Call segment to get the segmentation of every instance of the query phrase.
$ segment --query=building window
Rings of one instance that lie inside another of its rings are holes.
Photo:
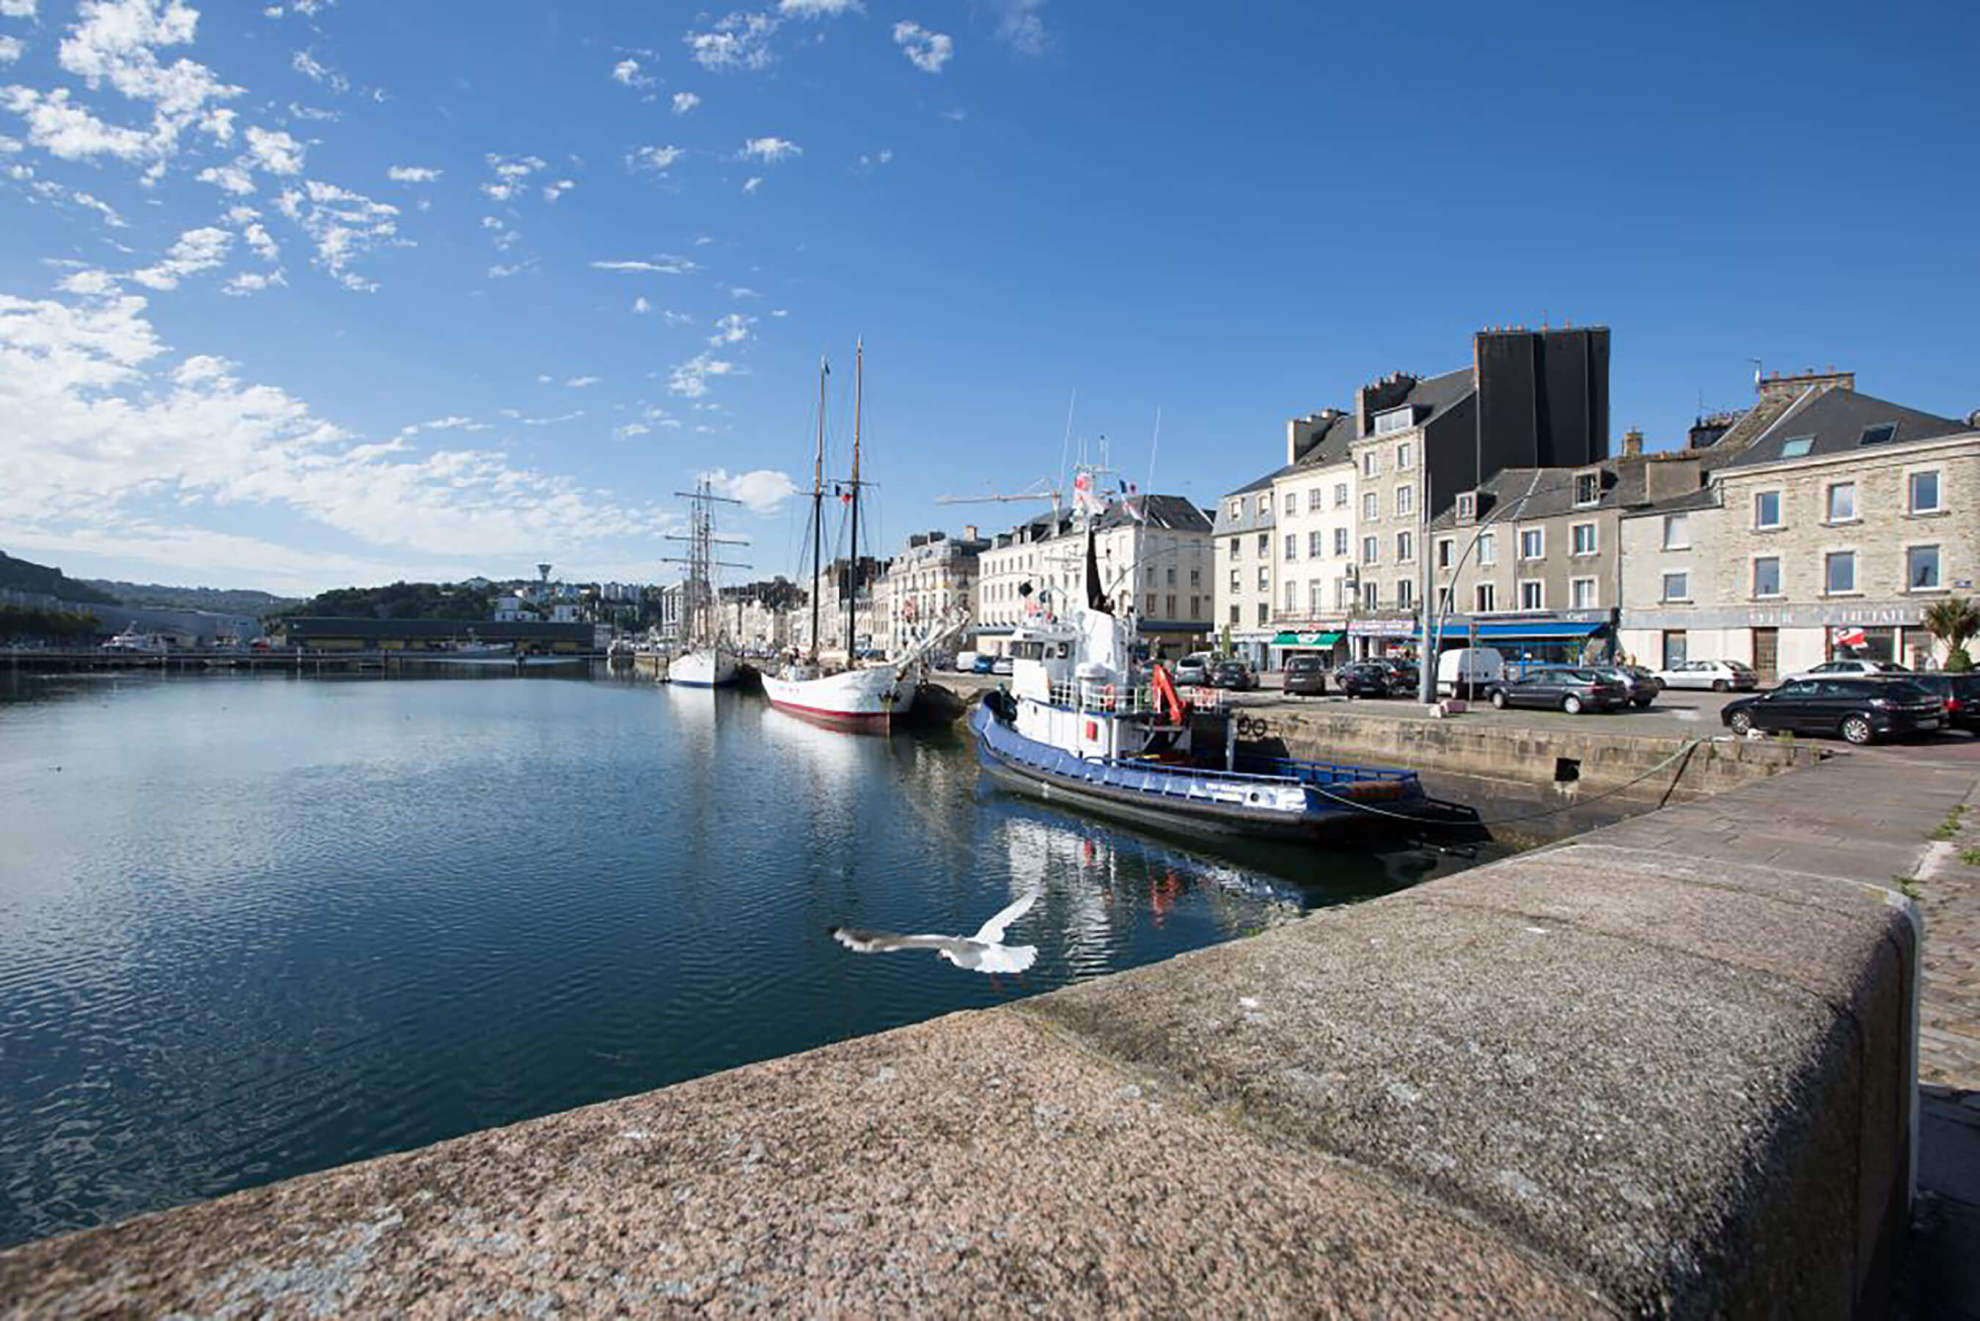
[[[1345,556],[1348,552],[1349,533],[1346,527],[1336,527],[1333,533],[1333,554],[1337,556]]]
[[[1414,549],[1413,534],[1408,531],[1397,532],[1396,541],[1398,562],[1407,563],[1414,560]]]
[[[1262,601],[1257,605],[1256,620],[1258,626],[1263,627],[1268,623],[1269,615],[1269,602]]]
[[[1269,592],[1269,567],[1260,565],[1257,575],[1257,587],[1262,592]]]
[[[1231,520],[1235,521],[1242,518],[1243,502],[1241,498],[1231,500],[1229,515]]]
[[[1801,436],[1784,439],[1781,443],[1779,454],[1782,459],[1805,457],[1811,452],[1813,441],[1813,436]]]
[[[1440,538],[1436,545],[1436,567],[1440,570],[1447,570],[1451,568],[1454,555],[1454,540],[1450,538]]]
[[[1469,521],[1475,518],[1476,504],[1476,492],[1463,492],[1456,497],[1456,517],[1461,521]]]
[[[1831,523],[1853,522],[1856,518],[1855,482],[1840,482],[1829,486],[1827,492],[1827,521]]]
[[[1408,428],[1414,425],[1414,407],[1406,405],[1376,415],[1374,422],[1374,435],[1388,435]]]
[[[1242,554],[1242,537],[1232,537],[1229,543],[1229,552],[1232,559],[1241,558]]]
[[[1308,490],[1308,502],[1307,507],[1309,512],[1319,511],[1323,506],[1323,495],[1320,488],[1316,487]]]
[[[1325,552],[1324,545],[1324,531],[1315,528],[1308,533],[1308,558],[1322,558]]]
[[[1781,562],[1779,556],[1756,557],[1753,562],[1753,596],[1761,599],[1781,596]]]
[[[1228,621],[1231,626],[1241,626],[1241,609],[1240,605],[1236,603],[1232,603],[1228,609]]]
[[[1269,557],[1269,533],[1257,533],[1256,544],[1256,554],[1261,559]]]
[[[1495,594],[1495,585],[1490,582],[1476,584],[1475,590],[1475,613],[1490,613],[1496,609]]]
[[[1394,497],[1394,507],[1398,516],[1405,516],[1413,513],[1413,486],[1402,486],[1395,489]]]
[[[1523,560],[1534,560],[1544,558],[1544,529],[1539,528],[1521,529],[1518,535],[1519,558]]]
[[[1151,587],[1155,583],[1156,577],[1156,566],[1151,564],[1147,566],[1146,577],[1147,582]],[[1170,581],[1173,582],[1173,569],[1170,572]]]
[[[1781,492],[1777,490],[1759,491],[1754,495],[1754,529],[1759,530],[1776,529],[1783,525],[1781,510]]]
[[[1375,451],[1371,449],[1363,452],[1362,465],[1362,476],[1371,478],[1377,474],[1378,468],[1378,457]]]
[[[1940,474],[1936,469],[1911,473],[1908,478],[1909,512],[1913,514],[1937,513],[1942,511],[1940,500]]]
[[[1825,558],[1825,592],[1832,594],[1850,594],[1856,592],[1855,555],[1854,551],[1830,552]]]
[[[1663,530],[1663,550],[1680,550],[1689,549],[1688,514],[1682,513],[1665,515]]]
[[[1290,492],[1286,494],[1284,503],[1285,513],[1288,517],[1296,516],[1298,512],[1297,495]]]
[[[1297,534],[1289,533],[1283,537],[1284,559],[1288,562],[1294,562],[1298,557],[1298,539]]]
[[[1599,503],[1601,492],[1599,472],[1584,472],[1576,474],[1574,481],[1575,493],[1575,504],[1580,507]]]
[[[1201,617],[1201,601],[1200,594],[1190,595],[1189,617],[1192,621]]]
[[[1897,428],[1896,423],[1883,423],[1865,427],[1860,434],[1859,444],[1865,446],[1886,443],[1893,439]]]
[[[1588,610],[1598,608],[1597,579],[1590,577],[1572,579],[1570,583],[1570,608],[1577,610]]]
[[[1379,519],[1379,493],[1370,491],[1363,494],[1362,516],[1365,521],[1373,521]]]
[[[1477,540],[1478,565],[1482,567],[1490,567],[1496,563],[1496,533],[1481,533]]]
[[[1230,589],[1234,592],[1242,591],[1241,582],[1241,574],[1238,569],[1234,568],[1230,571]]]
[[[1373,581],[1369,581],[1362,584],[1362,604],[1364,608],[1371,611],[1377,609],[1379,605],[1379,585]]]
[[[1350,498],[1349,488],[1346,483],[1337,483],[1334,488],[1333,506],[1337,508],[1343,508],[1348,506]]]
[[[1571,555],[1579,557],[1591,556],[1597,553],[1597,525],[1593,522],[1574,524],[1571,528]]]
[[[1683,571],[1663,573],[1662,578],[1662,600],[1668,602],[1680,602],[1689,601],[1688,573]]]
[[[1395,466],[1398,471],[1409,471],[1413,466],[1413,446],[1408,442],[1401,442],[1396,446],[1395,457]]]
[[[1406,610],[1412,608],[1413,600],[1413,586],[1410,580],[1404,579],[1396,581],[1395,597],[1397,608]]]
[[[1166,585],[1171,586],[1175,586],[1177,582],[1177,572],[1174,567],[1170,567],[1165,570],[1166,578],[1165,576]]]
[[[1297,584],[1289,579],[1284,585],[1283,595],[1285,612],[1290,616],[1297,608]]]
[[[1324,580],[1314,579],[1309,582],[1309,608],[1312,614],[1316,616],[1324,612]]]
[[[1523,610],[1544,610],[1544,585],[1540,580],[1524,579],[1518,583],[1519,601],[1519,608]]]
[[[1913,591],[1937,590],[1941,586],[1940,575],[1940,549],[1937,545],[1908,547],[1906,553],[1906,577],[1907,589]]]
[[[1189,571],[1189,585],[1193,588],[1197,588],[1201,586],[1201,569],[1193,567]]]
[[[1362,552],[1362,564],[1375,564],[1379,558],[1379,538],[1375,536],[1368,536],[1363,539]]]

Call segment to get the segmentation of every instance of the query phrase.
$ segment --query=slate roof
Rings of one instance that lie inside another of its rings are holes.
[[[1530,521],[1558,515],[1627,507],[1644,503],[1646,459],[1623,457],[1581,467],[1511,468],[1500,470],[1479,487],[1478,521],[1512,519]],[[1575,476],[1592,468],[1601,474],[1602,485],[1600,499],[1593,504],[1577,506],[1574,499]],[[1431,522],[1432,529],[1448,529],[1456,526],[1454,505]],[[1507,512],[1515,503],[1520,506],[1517,514]]]
[[[1355,422],[1352,413],[1342,412],[1331,419],[1326,427],[1308,440],[1306,449],[1293,463],[1270,474],[1263,480],[1268,482],[1277,477],[1295,471],[1326,466],[1348,460],[1351,445],[1356,438]]]
[[[1792,411],[1757,444],[1750,444],[1729,460],[1728,467],[1744,468],[1784,461],[1783,447],[1788,441],[1803,437],[1813,438],[1806,454],[1791,457],[1812,457],[1853,453],[1863,449],[1862,439],[1866,428],[1895,423],[1895,432],[1884,445],[1898,445],[1972,431],[1967,423],[1918,411],[1871,396],[1844,389],[1830,389]]]
[[[1465,367],[1437,376],[1419,380],[1403,402],[1427,410],[1418,420],[1418,426],[1429,422],[1476,393],[1476,383],[1473,368]],[[1403,407],[1402,403],[1392,407]]]
[[[1143,512],[1143,521],[1147,527],[1170,530],[1207,532],[1211,530],[1211,520],[1188,499],[1179,496],[1152,494],[1135,498],[1135,503]],[[1109,507],[1098,524],[1103,529],[1123,526],[1136,521],[1127,512],[1123,504],[1117,502]]]

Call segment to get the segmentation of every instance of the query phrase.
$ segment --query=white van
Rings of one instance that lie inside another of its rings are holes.
[[[972,650],[964,650],[956,653],[953,664],[954,671],[958,673],[973,673],[978,653]]]
[[[1461,697],[1468,700],[1480,695],[1486,686],[1502,681],[1505,674],[1504,658],[1498,650],[1490,647],[1468,647],[1444,651],[1438,655],[1436,677],[1436,695]]]

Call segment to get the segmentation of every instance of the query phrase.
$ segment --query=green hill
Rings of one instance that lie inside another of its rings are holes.
[[[160,584],[144,584],[111,580],[84,580],[88,586],[108,593],[126,605],[144,607],[197,610],[259,617],[289,610],[301,603],[300,599],[284,597],[257,590],[175,586]]]
[[[15,558],[0,550],[0,588],[52,596],[68,602],[95,604],[118,604],[118,598],[84,582],[70,578],[57,568]]]

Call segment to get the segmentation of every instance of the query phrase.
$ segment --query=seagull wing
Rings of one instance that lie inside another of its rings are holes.
[[[1007,928],[1031,908],[1037,897],[1037,890],[1032,890],[987,920],[973,937],[976,941],[994,944],[1001,942]]]
[[[987,973],[1003,973],[1014,974],[1023,972],[1032,966],[1037,956],[1037,950],[1033,945],[1011,946],[998,944],[976,946],[976,959],[970,966],[977,971]]]
[[[830,935],[847,948],[862,953],[876,953],[910,949],[940,950],[953,942],[953,937],[928,934],[905,934],[886,931],[835,926],[828,929]]]

